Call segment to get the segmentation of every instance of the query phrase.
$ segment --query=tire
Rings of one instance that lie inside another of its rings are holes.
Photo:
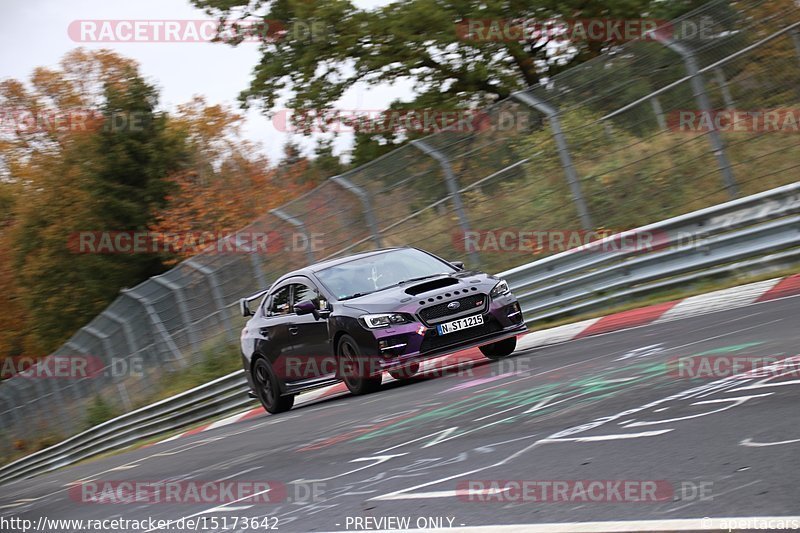
[[[395,369],[389,371],[390,376],[397,380],[404,380],[408,379],[412,377],[419,371],[420,365],[419,363],[412,363],[403,367]]]
[[[361,356],[361,352],[355,340],[350,335],[343,335],[339,341],[337,347],[337,358],[341,372],[340,376],[351,393],[355,395],[368,394],[379,390],[383,378],[379,372],[376,376],[367,376],[368,363],[368,359]]]
[[[513,353],[516,348],[516,344],[517,342],[516,337],[511,337],[494,343],[478,347],[484,356],[492,360],[498,360],[506,357]]]
[[[255,389],[255,393],[265,410],[271,414],[275,414],[287,411],[293,407],[295,395],[280,395],[280,384],[269,364],[264,358],[259,357],[255,362],[253,368],[253,380]]]

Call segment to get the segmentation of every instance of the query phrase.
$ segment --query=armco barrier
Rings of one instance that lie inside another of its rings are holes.
[[[657,247],[651,250],[631,250],[623,252],[602,251],[605,244],[619,235],[497,274],[508,281],[520,300],[528,323],[547,318],[556,318],[606,304],[612,301],[732,270],[750,270],[776,264],[793,262],[800,252],[800,181],[792,184],[656,223],[625,233],[636,234],[652,233],[662,236]],[[123,448],[140,441],[255,404],[247,396],[244,375],[239,371],[167,399],[131,412],[99,425],[60,443],[0,468],[0,483],[28,477],[62,467],[107,451]]]

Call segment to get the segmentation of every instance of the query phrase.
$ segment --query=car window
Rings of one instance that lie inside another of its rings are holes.
[[[270,301],[268,313],[270,315],[283,315],[291,313],[290,296],[290,284],[277,290],[273,295]]]
[[[316,303],[319,308],[324,308],[326,304],[321,298],[317,289],[307,284],[297,283],[293,284],[294,292],[293,301],[293,305],[305,300],[310,300]]]
[[[428,254],[416,249],[398,249],[349,261],[317,271],[317,276],[325,287],[338,298],[345,298],[357,294],[364,294],[380,290],[406,280],[432,276],[437,274],[456,272],[453,267]]]

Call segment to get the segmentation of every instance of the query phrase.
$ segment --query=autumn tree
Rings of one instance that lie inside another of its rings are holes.
[[[36,68],[28,86],[12,79],[0,85],[0,99],[5,109],[15,109],[16,116],[30,119],[5,136],[2,153],[7,185],[16,188],[14,201],[3,236],[8,243],[3,282],[10,284],[27,317],[27,327],[14,342],[42,354],[53,349],[105,307],[123,286],[131,286],[165,269],[159,257],[140,254],[79,254],[68,246],[80,232],[124,231],[145,230],[156,209],[165,203],[168,175],[186,166],[188,162],[184,140],[166,132],[166,115],[157,110],[157,90],[143,79],[135,62],[107,51],[89,52],[78,50],[67,55],[58,69]]]
[[[242,116],[223,106],[207,104],[203,98],[197,97],[190,102],[179,107],[177,113],[171,117],[169,128],[178,137],[186,138],[190,149],[191,159],[188,167],[170,176],[169,181],[173,185],[165,206],[158,211],[150,229],[158,233],[184,234],[193,233],[200,239],[204,234],[221,236],[234,232],[313,185],[305,179],[305,174],[292,165],[279,164],[280,170],[271,167],[267,158],[259,153],[255,144],[241,138]],[[177,250],[180,257],[194,254],[201,248],[186,245]],[[303,158],[298,155],[298,164]]]

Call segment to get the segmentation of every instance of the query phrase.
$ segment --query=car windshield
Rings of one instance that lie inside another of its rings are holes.
[[[320,280],[337,299],[347,299],[384,289],[411,280],[423,279],[437,275],[455,272],[457,270],[444,262],[424,252],[414,249],[400,249],[356,259],[320,270],[316,273]]]

